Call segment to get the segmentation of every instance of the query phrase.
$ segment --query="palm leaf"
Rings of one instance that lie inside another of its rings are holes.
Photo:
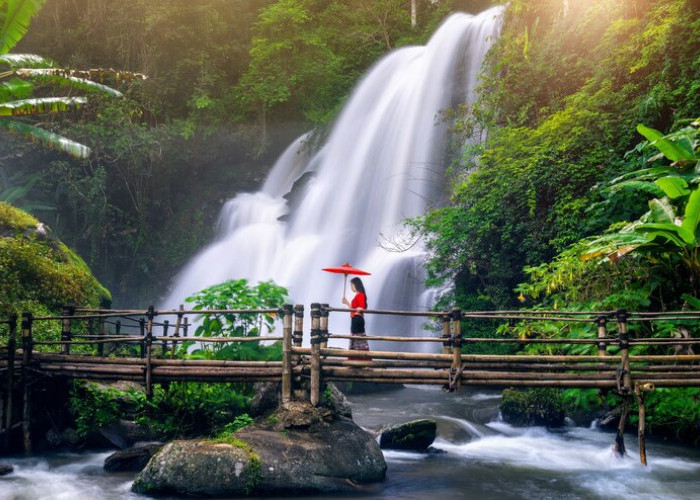
[[[91,152],[90,148],[81,144],[49,131],[22,122],[4,119],[0,119],[0,126],[20,135],[27,137],[36,142],[49,147],[66,153],[77,158],[88,158]]]
[[[0,54],[4,54],[10,51],[19,41],[23,37],[27,30],[31,19],[41,8],[44,4],[44,0],[7,0],[2,7],[4,10],[0,12],[0,19],[2,22],[0,33]]]
[[[88,101],[83,97],[53,97],[51,98],[42,98],[26,99],[7,102],[0,102],[0,116],[12,116],[47,113],[54,113],[68,110],[73,107],[80,107]]]

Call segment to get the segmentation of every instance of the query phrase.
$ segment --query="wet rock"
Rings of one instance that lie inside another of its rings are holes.
[[[242,429],[224,439],[210,440],[175,441],[167,444],[154,456],[135,481],[132,489],[139,493],[193,496],[232,496],[266,494],[292,494],[322,492],[351,492],[384,479],[386,471],[386,463],[378,445],[372,436],[348,419],[337,416],[325,408],[315,408],[306,402],[290,402],[281,407],[263,422]]]
[[[98,429],[99,438],[120,449],[126,449],[132,447],[137,442],[150,440],[154,438],[149,431],[147,427],[128,420],[117,420],[109,424]],[[97,436],[91,436],[96,441]]]
[[[111,472],[124,471],[140,472],[145,467],[153,455],[163,447],[163,443],[152,443],[123,450],[119,450],[106,458],[104,464],[104,469]]]
[[[387,449],[426,452],[436,438],[437,424],[435,420],[427,419],[421,419],[394,426],[387,427],[381,431],[379,442],[381,449]]]
[[[273,382],[255,383],[254,385],[255,395],[252,399],[249,408],[249,414],[253,417],[261,416],[272,412],[277,408],[281,400],[281,384]]]
[[[14,470],[13,466],[12,466],[8,464],[0,464],[0,476],[8,475],[9,474],[13,472]]]

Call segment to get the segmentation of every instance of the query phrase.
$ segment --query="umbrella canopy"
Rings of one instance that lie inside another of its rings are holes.
[[[348,262],[340,266],[325,268],[321,270],[334,273],[341,273],[346,275],[350,274],[355,275],[371,275],[371,273],[361,270],[352,266]]]
[[[346,292],[347,277],[349,274],[356,275],[371,275],[371,273],[359,269],[352,266],[348,263],[346,263],[340,266],[325,268],[321,269],[324,271],[333,273],[344,274],[344,283],[343,298]]]

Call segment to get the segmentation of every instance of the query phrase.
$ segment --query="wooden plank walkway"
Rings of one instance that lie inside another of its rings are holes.
[[[28,434],[32,381],[45,376],[97,380],[128,380],[142,383],[150,396],[153,383],[188,382],[281,382],[283,403],[301,397],[319,405],[323,384],[334,381],[434,385],[456,393],[464,386],[590,388],[612,390],[626,398],[635,397],[643,410],[643,394],[657,387],[700,387],[700,355],[693,354],[693,346],[699,343],[700,312],[631,313],[624,310],[574,313],[557,311],[427,312],[369,310],[366,314],[422,317],[439,325],[438,331],[422,337],[368,335],[368,339],[399,344],[422,343],[439,352],[359,351],[328,347],[329,340],[347,341],[352,336],[328,332],[328,314],[350,312],[316,303],[311,305],[309,334],[304,333],[304,306],[285,305],[282,309],[187,311],[181,308],[173,311],[139,310],[98,310],[65,307],[62,316],[35,318],[27,314],[0,322],[0,335],[8,340],[0,346],[0,374],[3,391],[3,415],[0,432],[15,428],[13,401],[20,393],[23,407],[22,421]],[[476,338],[463,334],[462,325],[469,321],[533,321],[563,324],[591,323],[596,333],[593,338]],[[244,337],[192,337],[188,331],[194,322],[188,318],[224,314],[274,315],[282,321],[282,336]],[[175,354],[184,341],[195,341],[207,345],[240,342],[282,342],[282,361],[243,361],[188,359]],[[517,344],[519,349],[528,344],[543,344],[555,351],[558,347],[578,345],[596,354],[574,355],[547,354],[529,355],[468,354],[470,345]],[[629,324],[679,324],[675,336],[646,338],[628,334]],[[60,339],[37,340],[33,332],[39,323],[60,323]],[[637,346],[643,346],[655,354],[634,355]],[[174,324],[159,318],[176,316]]]

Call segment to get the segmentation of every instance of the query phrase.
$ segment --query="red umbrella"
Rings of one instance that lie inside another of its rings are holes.
[[[344,286],[343,297],[345,296],[347,277],[349,274],[356,275],[371,275],[371,273],[361,270],[352,266],[348,263],[336,267],[324,268],[321,270],[334,273],[340,273],[344,274]]]

